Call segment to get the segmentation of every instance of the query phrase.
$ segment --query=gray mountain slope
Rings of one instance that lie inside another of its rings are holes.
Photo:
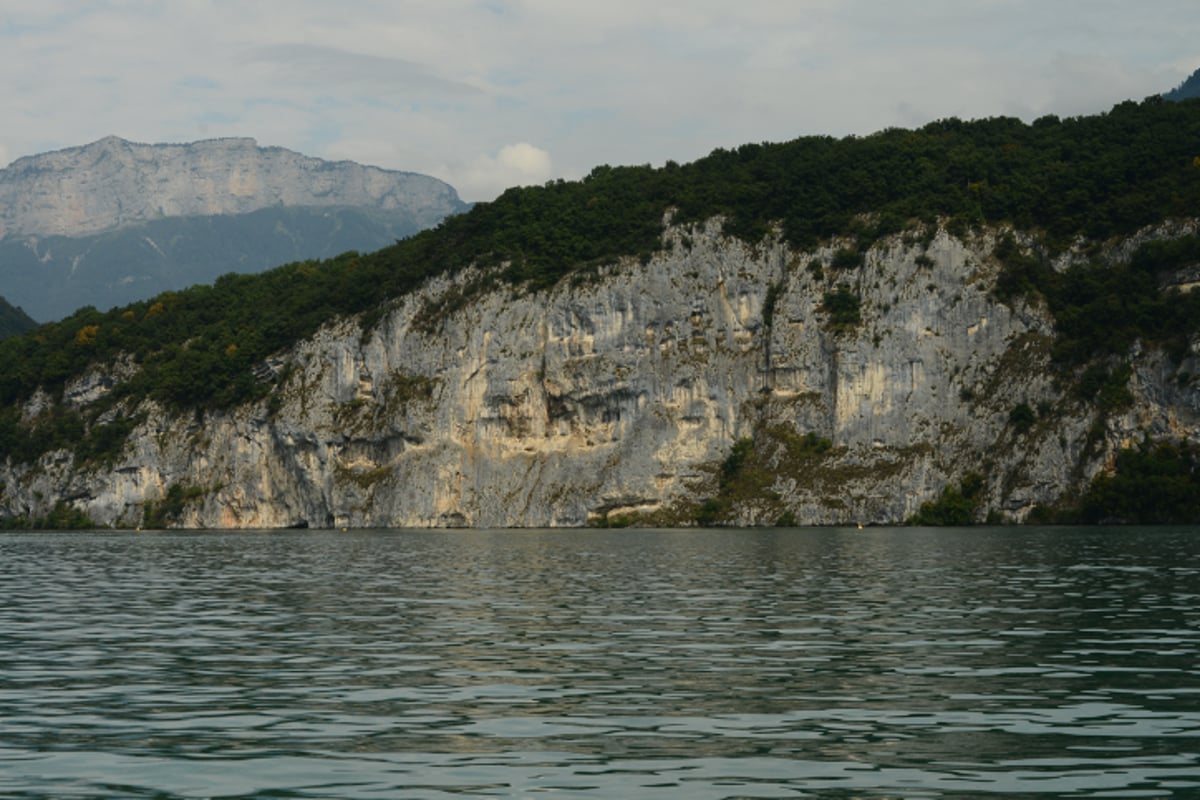
[[[57,319],[84,305],[106,308],[213,279],[227,272],[254,272],[291,261],[328,257],[347,250],[373,251],[467,208],[450,185],[428,176],[365,166],[348,161],[328,162],[276,147],[261,148],[251,139],[219,139],[179,145],[144,145],[109,137],[88,145],[19,159],[0,172],[0,293],[41,321]]]

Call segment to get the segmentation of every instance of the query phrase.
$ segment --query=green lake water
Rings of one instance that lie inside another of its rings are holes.
[[[652,531],[361,531],[0,533],[0,798],[296,798],[773,798],[1200,797],[1200,528],[795,529]]]

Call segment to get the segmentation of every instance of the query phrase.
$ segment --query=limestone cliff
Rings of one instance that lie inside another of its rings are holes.
[[[172,415],[152,403],[113,467],[76,466],[69,452],[49,452],[36,463],[4,465],[1,512],[33,517],[65,502],[102,524],[137,525],[148,519],[200,527],[355,526],[575,526],[633,513],[650,522],[690,523],[699,503],[716,492],[721,463],[735,441],[750,436],[778,454],[760,492],[736,498],[730,521],[767,525],[784,516],[801,524],[898,522],[969,471],[985,475],[985,507],[996,517],[1020,521],[1036,503],[1053,501],[1090,480],[1121,445],[1144,432],[1200,439],[1200,393],[1156,352],[1141,353],[1128,385],[1136,400],[1129,410],[1104,419],[1058,384],[1049,370],[1050,317],[1042,308],[1020,301],[1011,307],[994,299],[996,229],[958,237],[944,231],[884,237],[866,252],[862,268],[831,269],[839,243],[800,253],[771,236],[756,246],[723,236],[716,220],[703,227],[667,228],[665,250],[655,258],[614,263],[596,275],[532,294],[509,288],[476,295],[452,314],[433,319],[427,310],[472,280],[471,272],[436,280],[394,303],[380,323],[365,333],[354,318],[332,322],[309,340],[262,365],[260,377],[280,384],[269,401],[220,413]],[[66,401],[81,406],[93,401],[136,366],[94,372],[67,388]],[[859,324],[833,326],[825,295],[841,283],[862,299]],[[1015,427],[1011,412],[1018,403],[1039,409],[1036,422]],[[831,445],[797,459],[809,432]],[[172,487],[173,517],[144,513],[163,508]],[[1192,354],[1178,370],[1200,373]]]
[[[432,177],[365,166],[346,161],[329,162],[276,147],[261,148],[250,138],[215,139],[187,144],[139,144],[111,136],[87,145],[21,158],[0,171],[0,235],[81,236],[131,224],[172,217],[246,213],[275,206],[356,206],[409,212],[421,227],[427,227],[463,207],[452,187]]]

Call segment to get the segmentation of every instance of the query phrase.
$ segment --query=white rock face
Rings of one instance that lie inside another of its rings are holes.
[[[1087,441],[1096,415],[1056,386],[1048,367],[1051,321],[1041,309],[1020,305],[1014,310],[989,297],[998,267],[990,260],[994,234],[959,240],[942,231],[928,243],[892,237],[869,250],[865,267],[834,274],[828,267],[833,249],[800,254],[777,242],[753,246],[723,237],[714,223],[704,229],[668,231],[668,250],[645,265],[632,261],[614,266],[598,278],[532,295],[502,289],[482,296],[429,329],[420,326],[421,310],[452,287],[444,278],[400,301],[366,339],[355,321],[333,323],[280,359],[293,366],[274,414],[265,403],[227,413],[173,416],[147,403],[146,417],[113,470],[76,469],[68,453],[50,453],[36,465],[7,465],[0,512],[37,515],[66,500],[102,524],[140,524],[145,504],[158,503],[172,484],[195,489],[178,522],[205,527],[348,526],[575,526],[616,513],[684,511],[715,492],[718,466],[741,436],[760,440],[812,433],[832,441],[832,449],[809,462],[781,464],[763,495],[738,502],[735,518],[743,524],[769,524],[787,511],[801,524],[899,522],[972,470],[985,474],[987,507],[1008,519],[1022,519],[1036,503],[1053,501],[1091,479],[1117,449],[1144,432],[1200,440],[1200,394],[1178,384],[1174,368],[1155,352],[1139,358],[1131,384],[1135,406]],[[824,294],[842,282],[862,297],[862,324],[836,333],[822,308]],[[1021,433],[1008,421],[1020,402],[1041,410],[1037,423]],[[91,376],[70,395],[81,403],[106,388],[102,376]],[[826,264],[819,278],[807,266],[813,258]],[[763,307],[775,299],[768,328]],[[1192,358],[1181,369],[1200,373]]]
[[[462,205],[452,187],[431,177],[342,162],[328,162],[276,147],[261,148],[250,138],[217,139],[186,144],[135,144],[114,136],[86,145],[19,159],[0,172],[0,235],[79,236],[164,217],[245,213],[273,206],[359,206],[412,211],[422,228],[433,224]]]

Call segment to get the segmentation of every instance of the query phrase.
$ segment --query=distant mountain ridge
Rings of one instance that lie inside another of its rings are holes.
[[[59,320],[85,305],[105,309],[197,284],[210,283],[226,273],[255,273],[284,263],[328,258],[350,250],[373,251],[417,232],[421,228],[403,213],[356,207],[305,207],[273,207],[247,213],[164,218],[79,237],[55,236],[16,236],[0,239],[0,290],[38,320]]]
[[[359,206],[407,213],[424,228],[465,207],[454,189],[440,180],[420,174],[383,169],[347,161],[329,162],[277,147],[259,147],[253,138],[212,139],[186,144],[141,144],[110,136],[87,145],[21,158],[0,171],[0,236],[19,234],[79,236],[167,217],[246,213],[275,206]]]
[[[1177,87],[1171,91],[1163,94],[1164,98],[1175,101],[1193,98],[1200,97],[1200,69],[1199,68]]]
[[[21,158],[0,171],[0,293],[39,320],[58,319],[87,304],[103,309],[210,280],[229,272],[256,272],[290,261],[325,258],[347,250],[374,251],[469,208],[450,185],[430,176],[339,161],[325,161],[278,147],[259,147],[252,138],[213,139],[184,144],[141,144],[110,136],[90,144]]]
[[[0,296],[0,339],[22,334],[36,326],[36,322],[32,319],[20,307],[15,307],[4,298]]]

